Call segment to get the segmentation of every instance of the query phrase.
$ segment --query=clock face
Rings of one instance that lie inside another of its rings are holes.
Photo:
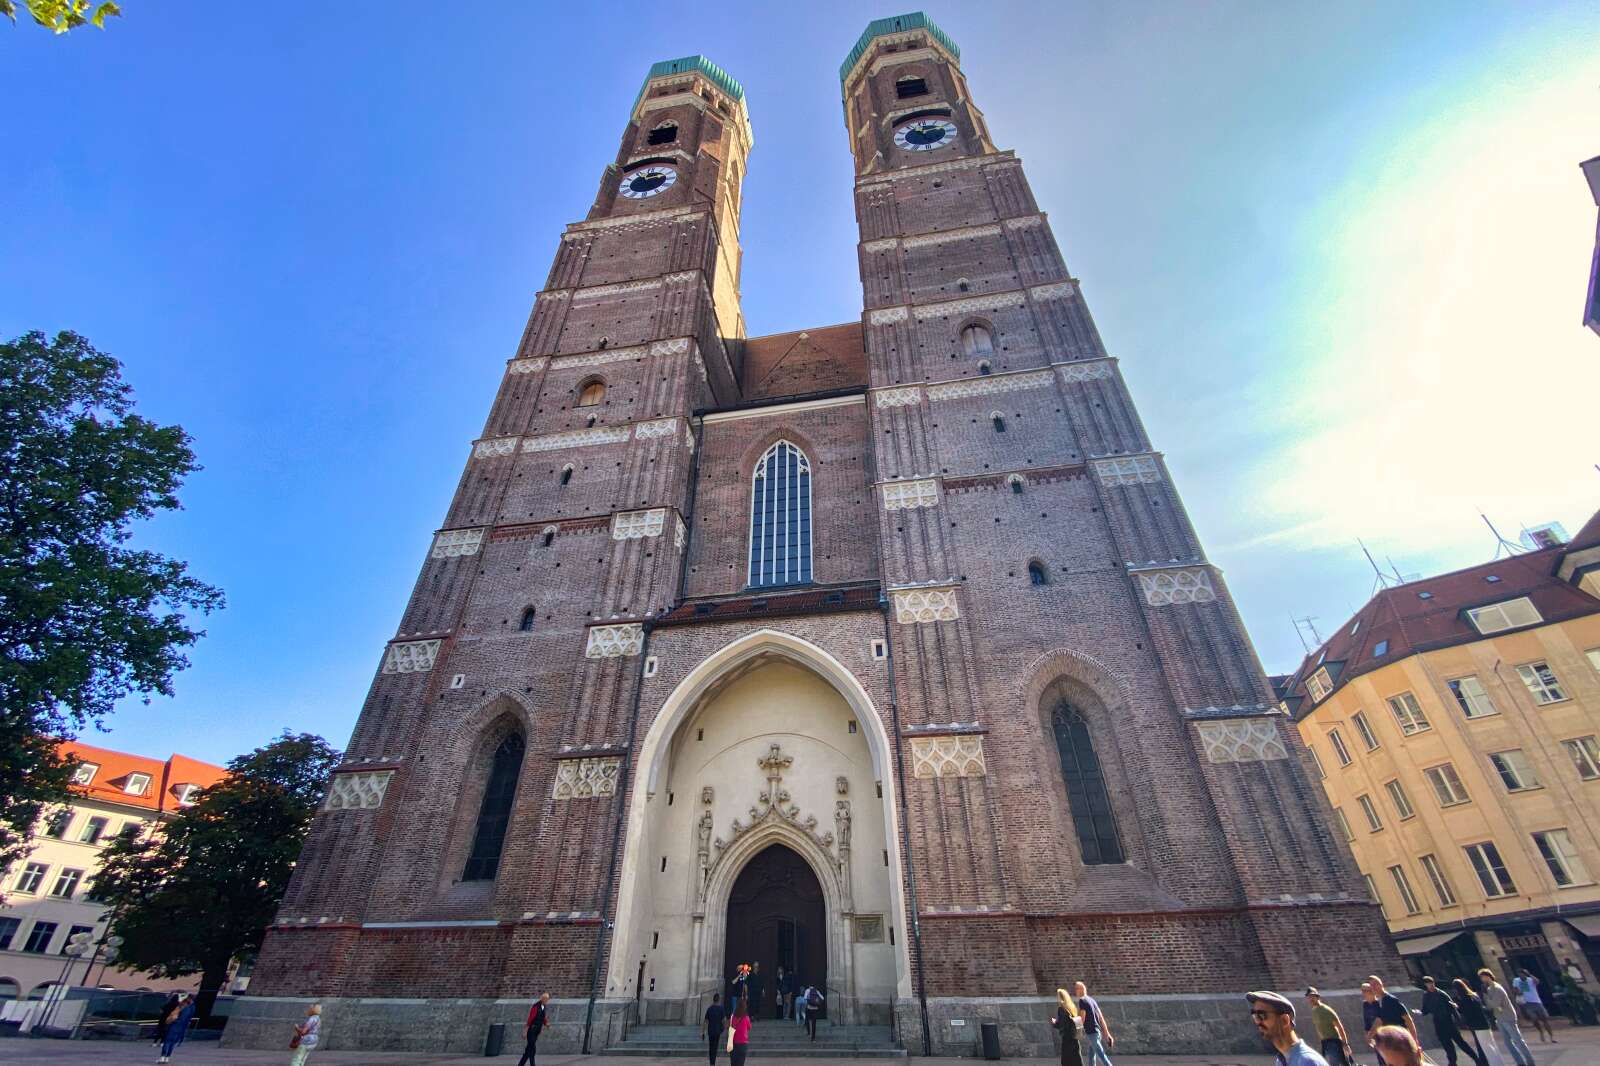
[[[910,151],[929,151],[937,149],[951,142],[957,133],[955,125],[947,119],[936,117],[915,120],[898,128],[895,134],[895,142],[900,148]]]
[[[673,167],[662,165],[651,165],[632,172],[624,176],[619,190],[624,197],[634,199],[642,199],[655,196],[669,189],[677,181],[677,172]]]

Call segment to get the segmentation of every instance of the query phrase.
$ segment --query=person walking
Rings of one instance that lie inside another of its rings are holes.
[[[744,1066],[749,1048],[749,1036],[753,1021],[749,1012],[749,1004],[747,998],[740,998],[735,1005],[733,1017],[730,1023],[729,1048],[731,1066]]]
[[[1374,1040],[1376,1029],[1382,1024],[1377,997],[1370,981],[1363,981],[1360,987],[1362,997],[1363,1025],[1367,1046],[1376,1052]],[[1378,1066],[1385,1066],[1380,1055],[1376,1061]]]
[[[1329,1066],[1326,1060],[1299,1037],[1294,1028],[1294,1006],[1288,999],[1272,991],[1258,991],[1245,994],[1250,1007],[1250,1016],[1258,1031],[1277,1052],[1277,1066]]]
[[[1421,1044],[1412,1014],[1402,1001],[1388,992],[1382,979],[1374,974],[1367,979],[1372,987],[1377,1006],[1378,1017],[1381,1025],[1401,1027],[1409,1032],[1414,1042]]]
[[[1422,981],[1424,992],[1421,1009],[1423,1014],[1433,1018],[1435,1033],[1446,1054],[1449,1066],[1457,1066],[1457,1048],[1464,1050],[1477,1066],[1488,1066],[1479,1054],[1463,1038],[1460,1031],[1461,1020],[1458,1006],[1450,996],[1437,986],[1435,979],[1430,976],[1423,976]]]
[[[1482,1000],[1491,1011],[1497,1030],[1504,1041],[1517,1066],[1536,1066],[1533,1055],[1520,1030],[1517,1013],[1509,993],[1495,978],[1493,971],[1486,967],[1477,971],[1480,983]]]
[[[551,995],[547,991],[537,999],[530,1010],[525,1025],[525,1049],[517,1066],[535,1066],[536,1060],[537,1042],[542,1032],[548,1025],[548,1005]]]
[[[1090,995],[1084,982],[1079,981],[1073,984],[1073,995],[1077,1000],[1085,1040],[1089,1048],[1091,1066],[1113,1066],[1106,1049],[1115,1046],[1115,1040],[1096,1000]]]
[[[1348,1035],[1337,1012],[1329,1005],[1324,1002],[1317,988],[1307,987],[1305,997],[1311,1008],[1311,1020],[1318,1036],[1320,1053],[1328,1062],[1330,1066],[1354,1066]]]
[[[812,1041],[816,1041],[817,1021],[825,1001],[825,995],[814,985],[807,988],[804,997],[805,1027]]]
[[[168,1015],[180,1001],[179,993],[172,992],[159,1010],[155,1038],[153,1046],[160,1047],[164,1042],[168,1027],[167,1020]]]
[[[162,1019],[165,1026],[160,1055],[158,1059],[158,1063],[168,1063],[175,1048],[185,1040],[191,1020],[195,1014],[196,1004],[187,992],[179,992],[177,996],[177,1001]]]
[[[797,975],[794,981],[795,993],[792,1006],[795,1021],[798,1027],[805,1028],[805,1002],[807,995],[811,990],[811,986],[801,981]]]
[[[709,1037],[709,1066],[716,1066],[717,1054],[722,1041],[722,1033],[725,1026],[726,1013],[721,1003],[721,993],[714,993],[710,1005],[705,1012],[701,1024],[701,1035],[703,1039]]]
[[[759,1016],[764,1005],[765,999],[765,978],[761,973],[760,964],[758,960],[753,965],[747,979],[747,986],[750,1003],[750,1011],[753,1016]]]
[[[1374,1046],[1379,1056],[1380,1066],[1428,1066],[1414,1033],[1409,1029],[1399,1026],[1381,1025],[1374,1032]]]
[[[307,1008],[305,1021],[296,1027],[295,1036],[291,1043],[294,1053],[291,1059],[291,1066],[303,1066],[309,1054],[317,1048],[320,1038],[320,1021],[322,1009],[320,1004],[313,1004]]]
[[[1522,968],[1512,983],[1515,999],[1523,1020],[1531,1023],[1539,1034],[1542,1042],[1547,1038],[1549,1042],[1557,1042],[1550,1025],[1550,1015],[1542,999],[1540,982],[1528,969]]]
[[[1079,1040],[1080,1022],[1078,1008],[1073,998],[1065,988],[1057,988],[1058,1008],[1051,1023],[1061,1036],[1060,1066],[1084,1066]]]
[[[1480,1057],[1490,1066],[1505,1066],[1504,1062],[1494,1039],[1493,1012],[1463,979],[1457,978],[1452,980],[1451,997],[1455,1000],[1462,1025],[1471,1032]]]

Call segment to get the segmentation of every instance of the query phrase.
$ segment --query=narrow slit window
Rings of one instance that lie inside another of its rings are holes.
[[[519,622],[518,630],[522,632],[531,632],[534,628],[536,617],[536,611],[533,607],[529,607],[523,613]]]
[[[565,486],[570,482],[573,474],[573,467],[569,465],[564,467],[560,476],[560,485]]]
[[[1000,413],[996,412],[991,417],[994,430],[1001,433],[1006,432],[1006,423],[1004,417]]]
[[[1039,561],[1035,560],[1028,563],[1028,571],[1031,584],[1035,586],[1042,586],[1048,584],[1048,575],[1043,565]]]

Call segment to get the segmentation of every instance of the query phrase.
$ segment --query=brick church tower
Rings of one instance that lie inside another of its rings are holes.
[[[778,965],[826,991],[828,1019],[854,1043],[970,1053],[980,1019],[1000,1018],[1007,1054],[1050,1054],[1051,992],[1074,979],[1096,988],[1126,1051],[1255,1048],[1237,993],[1256,987],[1353,987],[1366,972],[1398,969],[1296,736],[1276,704],[1219,574],[1209,563],[1013,154],[996,148],[947,35],[920,13],[871,22],[840,70],[854,169],[864,310],[857,322],[747,339],[739,304],[741,184],[753,139],[741,86],[702,56],[652,67],[587,218],[569,227],[369,695],[227,1040],[270,1045],[311,997],[325,1004],[328,1045],[477,1052],[490,1021],[519,1027],[529,999],[547,990],[556,998],[547,1049],[675,1040],[743,961],[762,962],[768,1015]]]

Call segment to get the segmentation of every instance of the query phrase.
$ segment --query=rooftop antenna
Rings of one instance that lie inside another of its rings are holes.
[[[1520,545],[1509,541],[1500,534],[1497,529],[1484,513],[1480,511],[1480,516],[1496,538],[1497,545],[1494,556],[1491,561],[1498,560],[1503,552],[1509,557],[1525,553],[1525,549]]]
[[[1382,570],[1375,561],[1369,549],[1367,549],[1363,541],[1358,538],[1358,542],[1364,555],[1375,573],[1376,581],[1374,588],[1374,594],[1380,587],[1386,589],[1390,587],[1390,578]]]
[[[1397,565],[1393,563],[1392,558],[1386,555],[1386,560],[1395,577],[1398,584],[1402,585],[1406,583],[1408,579],[1398,569]]]
[[[1300,620],[1295,618],[1291,614],[1291,622],[1294,626],[1297,635],[1302,645],[1305,656],[1310,656],[1311,647],[1307,645],[1305,637],[1300,625]]]
[[[1323,639],[1318,632],[1314,624],[1316,616],[1307,616],[1302,618],[1292,619],[1296,625],[1297,632],[1299,632],[1302,626],[1310,632],[1315,642],[1315,646],[1319,646],[1323,643]],[[1307,655],[1311,649],[1307,647]],[[1302,634],[1302,642],[1304,645],[1304,638]]]

